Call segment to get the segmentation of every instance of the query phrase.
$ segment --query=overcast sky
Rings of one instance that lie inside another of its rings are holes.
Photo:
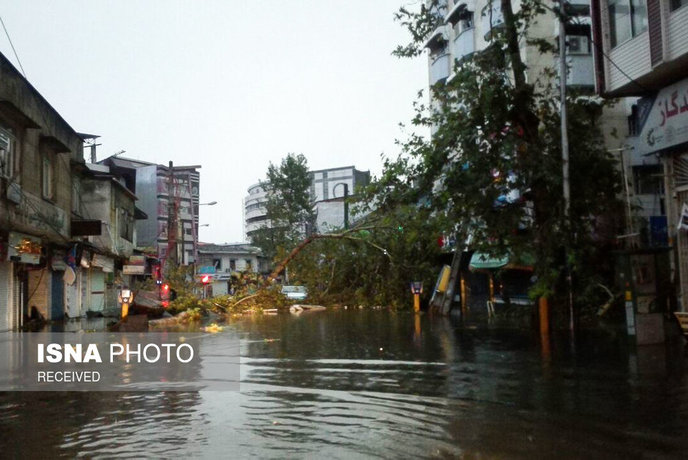
[[[242,241],[242,201],[248,186],[263,178],[270,162],[276,163],[289,152],[304,153],[312,170],[351,165],[378,175],[381,168],[380,154],[396,155],[395,138],[403,136],[397,123],[410,121],[415,93],[427,86],[427,59],[401,60],[389,54],[409,37],[392,18],[399,6],[419,0],[188,0],[184,1],[0,0],[0,12],[29,80],[76,131],[102,135],[98,160],[124,149],[124,156],[165,164],[201,164],[201,202],[218,201],[216,207],[202,206],[201,219],[200,240],[219,243]],[[0,51],[17,65],[5,34],[0,31]]]

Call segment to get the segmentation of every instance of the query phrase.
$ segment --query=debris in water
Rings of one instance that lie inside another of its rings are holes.
[[[213,323],[208,326],[202,328],[203,331],[213,333],[221,332],[223,331],[223,327],[215,323]]]

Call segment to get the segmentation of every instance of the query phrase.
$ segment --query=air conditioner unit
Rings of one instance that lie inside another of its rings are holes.
[[[586,55],[590,53],[589,46],[589,40],[587,36],[567,36],[568,48],[568,53],[572,55]]]

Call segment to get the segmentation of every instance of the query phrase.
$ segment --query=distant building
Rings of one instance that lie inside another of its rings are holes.
[[[350,196],[354,194],[357,187],[363,187],[370,183],[370,172],[357,170],[354,166],[342,167],[310,171],[311,181],[310,193],[315,203],[315,210],[317,214],[317,231],[324,232],[344,227],[344,195],[346,190]],[[258,183],[249,187],[248,194],[244,199],[244,231],[246,240],[250,240],[251,233],[260,228],[269,226],[265,204],[267,200],[267,195],[262,184]],[[350,222],[355,221],[355,216],[351,216]]]
[[[229,294],[232,275],[242,272],[249,272],[265,274],[269,273],[269,262],[262,254],[259,248],[244,243],[230,244],[199,243],[198,252],[198,267],[199,273],[211,275],[212,296]]]
[[[267,200],[267,194],[262,184],[258,183],[248,187],[248,194],[244,199],[243,213],[244,231],[245,238],[248,242],[251,233],[263,227],[268,226],[267,213],[265,208],[265,204]]]
[[[163,262],[168,256],[168,225],[170,190],[169,184],[170,174],[169,167],[139,160],[113,156],[98,162],[106,165],[124,177],[128,186],[132,187],[139,200],[137,205],[149,218],[137,221],[136,226],[139,247],[152,249]],[[173,166],[172,175],[174,179],[171,192],[176,203],[178,216],[176,237],[177,243],[177,259],[181,265],[193,264],[197,255],[198,243],[199,208],[200,165],[191,166]]]

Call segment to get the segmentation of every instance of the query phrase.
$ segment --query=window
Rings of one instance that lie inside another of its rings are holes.
[[[127,210],[119,207],[118,212],[118,216],[119,220],[118,224],[119,236],[124,239],[128,241],[133,241],[133,215]]]
[[[80,183],[77,178],[73,177],[72,180],[72,212],[80,216],[80,198],[81,194],[80,189]]]
[[[14,137],[11,130],[0,126],[0,177],[11,178],[16,170],[14,144],[15,146]]]
[[[608,6],[611,43],[611,47],[615,47],[645,31],[648,23],[647,14],[647,9],[645,0],[609,0]]]
[[[236,260],[234,259],[230,259],[230,270],[235,271],[236,271]]]
[[[663,170],[661,165],[643,165],[633,167],[634,182],[635,188],[635,194],[644,195],[664,194]]]
[[[250,259],[245,259],[245,270],[247,271],[251,271],[253,270],[252,265],[252,260]]]
[[[44,199],[52,200],[55,198],[54,187],[55,189],[54,166],[54,152],[43,152],[42,157],[42,195]]]
[[[218,271],[222,270],[222,266],[221,259],[213,259],[213,265]]]
[[[688,5],[688,0],[671,0],[670,3],[670,10],[673,11],[678,9],[684,6]]]
[[[458,21],[453,25],[454,32],[456,37],[465,31],[473,28],[473,12],[468,11],[464,11],[459,17]]]

